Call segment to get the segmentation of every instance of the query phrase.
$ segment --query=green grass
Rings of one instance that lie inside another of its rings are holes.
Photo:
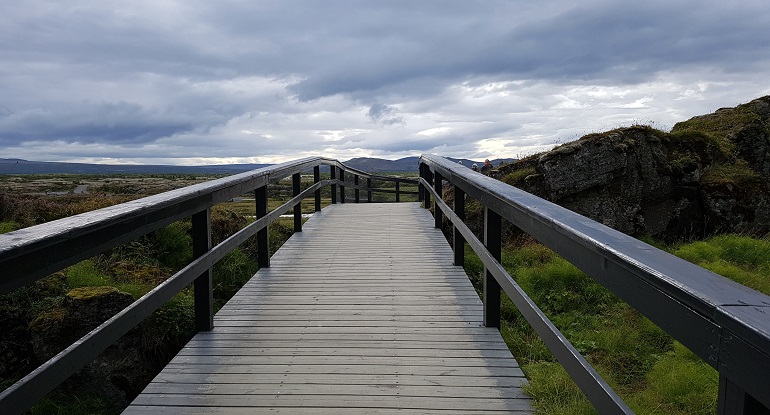
[[[717,372],[646,318],[547,248],[537,243],[524,243],[523,245],[505,247],[501,261],[511,275],[562,332],[637,414],[715,414],[718,382]],[[534,398],[536,413],[542,415],[595,413],[590,404],[509,299],[504,294],[501,303],[501,334],[528,377],[529,383],[525,390]],[[703,241],[675,246],[655,245],[698,265],[770,295],[770,240],[736,235],[721,235]],[[474,286],[480,291],[482,283],[483,265],[470,248],[466,247],[466,270]]]
[[[112,284],[112,278],[104,273],[102,270],[98,269],[93,260],[84,260],[66,269],[65,274],[67,283],[70,288],[76,288],[98,286],[104,286]]]
[[[516,170],[510,173],[500,180],[510,185],[517,186],[528,176],[536,173],[536,170],[533,168],[525,168],[520,170]]]
[[[690,351],[676,341],[673,350],[660,357],[646,376],[648,388],[637,393],[631,402],[637,409],[637,414],[657,414],[680,413],[705,415],[716,413],[716,403],[715,398],[718,392],[718,373]]]
[[[0,234],[1,234],[13,231],[19,229],[20,227],[16,222],[12,221],[3,221],[1,222],[0,223]]]
[[[737,185],[742,187],[753,186],[762,186],[764,182],[763,177],[754,171],[744,162],[739,160],[738,162],[731,164],[717,164],[711,167],[701,178],[700,183],[708,185],[713,185],[728,184]]]
[[[721,110],[707,116],[695,117],[689,120],[677,123],[672,129],[672,133],[698,132],[706,134],[718,141],[718,145],[724,153],[734,153],[734,145],[728,138],[734,135],[742,128],[749,124],[756,122],[761,122],[761,116],[754,111],[750,105],[745,104],[736,107]]]
[[[770,295],[770,240],[753,238],[744,236],[728,234],[713,237],[704,241],[696,242],[681,246],[673,250],[673,253],[681,258],[761,292]]]
[[[56,414],[83,415],[99,414],[104,415],[120,414],[123,410],[114,406],[105,400],[86,391],[74,395],[70,392],[59,388],[51,392],[28,411],[29,415]]]

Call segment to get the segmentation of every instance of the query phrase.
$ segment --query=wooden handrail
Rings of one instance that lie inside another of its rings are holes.
[[[437,181],[447,180],[462,194],[466,194],[543,243],[636,309],[716,369],[720,375],[719,404],[720,414],[747,413],[755,408],[770,407],[770,297],[651,246],[597,222],[499,181],[485,176],[438,156],[424,154],[420,159],[421,186],[420,192],[429,203],[431,194],[436,200],[436,211],[441,211],[452,220],[454,229],[467,239],[473,235],[463,229],[462,218],[439,199]],[[489,252],[477,252],[496,281],[512,299],[518,295],[515,284]],[[601,411],[606,409],[603,403],[586,392],[587,396]],[[583,390],[594,387],[579,377],[574,379]],[[581,370],[563,363],[567,371]],[[475,251],[480,243],[469,241]],[[454,246],[462,251],[463,242]],[[528,319],[535,329],[538,323]],[[536,311],[521,309],[523,314]]]
[[[308,197],[315,197],[315,210],[321,210],[320,189],[327,186],[332,188],[332,203],[336,203],[336,188],[344,189],[342,172],[370,179],[416,184],[416,180],[374,175],[351,168],[336,160],[322,157],[309,157],[203,183],[30,227],[0,235],[0,294],[7,293],[99,253],[187,217],[192,217],[193,229],[194,260],[174,275],[8,388],[0,394],[0,414],[14,414],[23,412],[103,351],[187,286],[195,282],[195,321],[197,330],[204,331],[213,328],[211,269],[214,264],[250,237],[257,235],[258,262],[260,267],[269,267],[268,225],[293,208],[295,231],[301,231],[301,201]],[[248,192],[254,192],[257,219],[216,246],[210,247],[210,210],[212,206]],[[271,212],[267,211],[267,186],[288,177],[292,178],[293,198]],[[314,184],[301,192],[299,184],[300,172],[313,170]],[[331,169],[331,180],[320,180],[320,165],[328,165]],[[335,177],[335,170],[340,172],[340,180]],[[379,189],[366,189],[375,193]]]

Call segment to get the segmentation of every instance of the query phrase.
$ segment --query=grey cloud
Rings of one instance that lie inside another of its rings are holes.
[[[436,0],[375,2],[325,1],[254,2],[246,1],[125,2],[120,4],[74,0],[59,4],[32,0],[25,2],[3,2],[0,11],[0,147],[7,148],[18,142],[55,140],[123,146],[174,142],[178,150],[225,157],[251,151],[273,152],[336,148],[315,133],[326,130],[371,129],[377,133],[347,139],[335,145],[362,146],[380,151],[421,151],[443,146],[473,146],[476,141],[507,133],[537,116],[532,108],[552,106],[558,88],[510,90],[510,98],[464,100],[452,85],[519,80],[546,85],[632,85],[651,80],[668,71],[710,73],[711,79],[722,79],[721,74],[748,73],[753,80],[766,71],[770,57],[770,11],[765,0],[746,0],[738,7],[728,3],[703,5],[697,1],[654,0],[634,3],[601,0],[542,2],[497,0],[450,2]],[[435,127],[446,119],[461,120],[478,125],[441,137],[413,137],[417,130]],[[286,80],[274,89],[259,83],[238,82],[250,78]],[[275,139],[240,137],[240,129],[270,133]],[[563,113],[558,112],[543,123],[563,122]],[[245,147],[210,146],[211,140]],[[361,105],[368,106],[366,117],[361,117]],[[320,111],[333,115],[318,118]]]
[[[367,115],[372,121],[381,123],[385,125],[405,124],[405,121],[403,117],[398,115],[398,109],[392,106],[381,104],[372,104],[367,114]]]
[[[149,111],[136,104],[121,102],[78,105],[74,107],[58,107],[36,108],[7,113],[0,118],[0,143],[8,144],[19,141],[55,141],[89,143],[100,142],[115,142],[123,144],[147,143],[174,134],[193,130],[195,126],[191,118]]]

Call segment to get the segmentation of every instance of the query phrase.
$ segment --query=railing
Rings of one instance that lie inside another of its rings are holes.
[[[484,263],[485,271],[483,293],[485,326],[500,326],[500,289],[504,291],[542,339],[597,410],[601,413],[633,413],[522,290],[501,265],[501,219],[505,219],[559,254],[639,311],[717,370],[720,376],[718,414],[768,414],[770,405],[770,297],[743,286],[566,209],[438,156],[424,155],[420,159],[420,197],[427,209],[434,198],[435,227],[440,227],[444,216],[452,222],[455,265],[463,265],[464,244],[468,243]],[[485,206],[484,243],[479,241],[465,223],[465,194]],[[445,180],[454,187],[454,205],[451,209],[441,198]]]
[[[171,277],[33,371],[0,394],[0,414],[17,414],[27,409],[142,321],[190,284],[194,283],[195,326],[200,332],[213,329],[212,266],[245,240],[257,234],[258,267],[269,267],[268,225],[286,211],[293,209],[295,233],[302,230],[301,201],[312,195],[315,200],[315,211],[321,211],[321,187],[331,186],[331,203],[346,202],[346,186],[354,188],[354,200],[359,203],[361,190],[367,192],[367,200],[371,203],[373,192],[394,193],[398,202],[403,194],[417,194],[417,192],[401,191],[400,184],[418,185],[416,180],[373,175],[348,167],[336,160],[318,157],[313,157],[285,163],[195,185],[0,235],[0,294],[5,294],[78,262],[179,220],[191,217],[194,260]],[[255,195],[256,220],[216,246],[211,247],[211,226],[210,209],[214,205],[252,191]],[[277,182],[291,175],[293,198],[268,213],[268,184]],[[301,172],[313,170],[314,184],[301,192]],[[395,181],[397,190],[372,188],[372,180]],[[320,165],[330,165],[330,180],[320,180]],[[345,182],[345,173],[353,176],[353,186]],[[359,185],[359,177],[367,180],[367,186]]]

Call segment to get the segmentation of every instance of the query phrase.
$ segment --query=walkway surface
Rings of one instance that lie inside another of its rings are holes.
[[[262,269],[216,314],[214,331],[197,334],[123,413],[246,414],[270,413],[347,414],[475,413],[531,413],[531,400],[520,390],[524,377],[496,329],[482,327],[482,305],[463,269],[452,265],[453,253],[441,232],[433,227],[433,217],[416,203],[382,204],[336,204],[322,210],[306,222],[301,233],[294,234],[271,259],[271,267]]]

